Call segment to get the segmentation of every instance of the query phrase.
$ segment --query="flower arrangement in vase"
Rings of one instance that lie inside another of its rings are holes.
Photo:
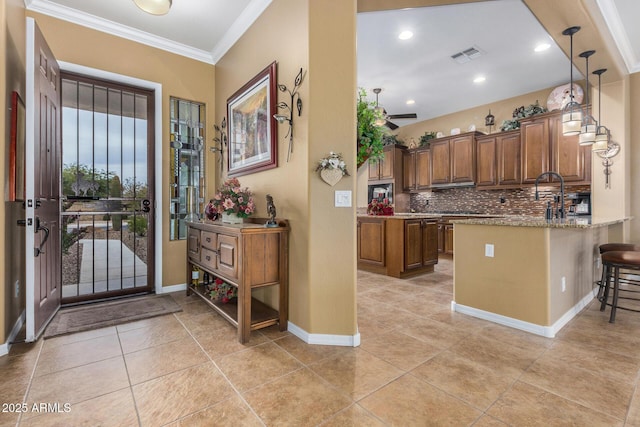
[[[394,215],[394,208],[389,202],[387,198],[386,198],[381,201],[377,199],[373,199],[369,204],[367,208],[367,214],[372,215],[385,215],[387,216]]]
[[[223,222],[241,222],[255,211],[255,206],[253,198],[253,193],[246,187],[242,188],[237,178],[229,178],[223,184],[210,202],[213,206],[223,217]]]
[[[237,288],[225,282],[219,278],[215,278],[212,285],[208,285],[209,295],[212,300],[226,304],[233,298],[237,298]]]

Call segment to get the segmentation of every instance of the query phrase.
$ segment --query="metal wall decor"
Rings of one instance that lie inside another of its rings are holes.
[[[277,108],[287,110],[289,114],[274,114],[274,118],[280,123],[288,122],[289,128],[285,138],[288,136],[289,140],[287,159],[287,163],[289,161],[293,148],[293,114],[294,102],[297,113],[300,117],[302,108],[302,101],[298,92],[300,86],[304,78],[305,73],[301,67],[294,81],[294,85],[292,90],[288,89],[286,85],[278,84],[278,89],[282,92],[288,92],[290,96],[290,103],[280,102],[277,104]]]
[[[606,168],[604,169],[605,179],[605,188],[610,188],[610,181],[609,177],[612,173],[610,168],[613,164],[611,158],[616,156],[620,150],[620,145],[615,142],[609,142],[607,150],[603,151],[597,151],[596,154],[603,159],[602,165]]]
[[[486,125],[489,129],[488,133],[490,134],[493,126],[495,125],[495,117],[496,116],[492,115],[491,110],[489,110],[489,114],[485,117],[485,127]]]
[[[208,149],[213,153],[220,153],[220,171],[222,172],[224,165],[224,151],[227,144],[226,126],[227,127],[226,117],[224,117],[220,125],[214,124],[215,138],[214,136],[213,141],[217,144]]]

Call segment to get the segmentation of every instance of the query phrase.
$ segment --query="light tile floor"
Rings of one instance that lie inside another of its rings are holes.
[[[429,425],[476,426],[640,426],[640,313],[619,311],[616,325],[608,324],[608,310],[603,314],[593,302],[553,339],[546,339],[449,311],[452,292],[452,261],[441,260],[434,273],[407,280],[399,280],[359,271],[358,276],[358,314],[362,343],[358,348],[307,345],[289,333],[280,333],[276,327],[253,333],[249,345],[238,344],[234,329],[196,297],[173,294],[184,312],[103,329],[14,346],[10,355],[0,358],[0,426],[254,426],[425,426]]]

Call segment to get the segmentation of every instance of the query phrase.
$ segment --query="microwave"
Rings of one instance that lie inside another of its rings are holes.
[[[384,199],[388,199],[388,201],[391,205],[393,202],[393,183],[388,183],[386,184],[373,184],[368,186],[368,203],[371,203],[372,199],[377,199],[379,201],[383,201]]]

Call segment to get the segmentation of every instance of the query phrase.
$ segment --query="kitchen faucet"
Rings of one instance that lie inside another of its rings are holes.
[[[565,198],[564,193],[564,180],[562,176],[556,172],[550,171],[541,173],[536,179],[535,182],[535,200],[539,200],[539,195],[538,188],[539,180],[543,177],[547,175],[558,178],[560,180],[561,188],[560,205],[556,208],[555,217],[560,218],[562,219],[566,217],[564,206],[564,202]]]

